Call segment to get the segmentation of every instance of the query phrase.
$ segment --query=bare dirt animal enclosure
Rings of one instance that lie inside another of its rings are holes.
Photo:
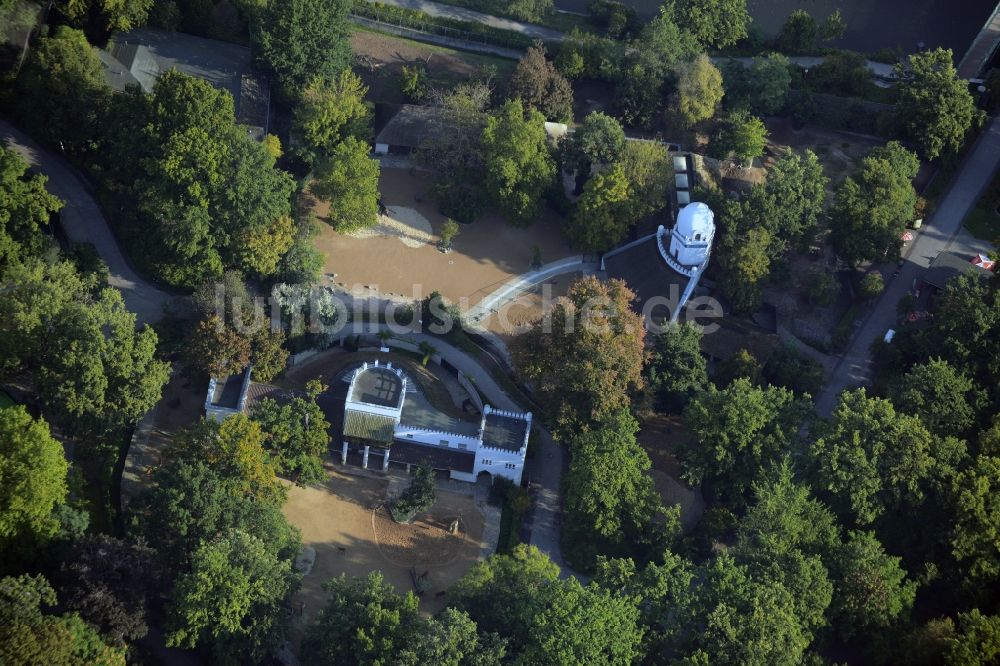
[[[317,556],[312,571],[304,579],[294,601],[304,602],[303,616],[307,620],[322,608],[327,598],[323,583],[342,574],[364,576],[373,571],[381,571],[387,581],[401,594],[413,589],[410,572],[412,566],[426,585],[427,591],[421,599],[421,609],[430,613],[440,609],[446,602],[446,595],[437,595],[452,585],[479,559],[483,530],[483,518],[476,508],[472,497],[439,490],[437,501],[428,513],[419,515],[412,525],[396,524],[381,505],[385,498],[388,479],[355,476],[333,470],[327,483],[319,487],[289,487],[288,500],[283,509],[288,520],[302,531],[303,545],[314,548]],[[459,534],[449,534],[449,525],[455,517],[460,520]]]

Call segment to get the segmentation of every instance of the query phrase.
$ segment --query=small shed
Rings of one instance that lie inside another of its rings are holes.
[[[985,279],[991,278],[993,274],[990,270],[969,261],[953,253],[945,251],[939,254],[931,263],[929,267],[922,277],[923,281],[930,285],[942,290],[950,280],[960,275],[968,273],[973,273],[979,277]]]
[[[446,118],[445,111],[439,107],[416,105],[402,105],[398,111],[378,134],[375,140],[375,155],[385,155],[390,153],[406,154],[435,138],[444,136],[450,125]]]

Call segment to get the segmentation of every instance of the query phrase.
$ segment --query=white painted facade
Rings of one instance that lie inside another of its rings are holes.
[[[378,361],[362,365],[352,374],[345,409],[392,417],[395,421],[393,439],[411,441],[430,447],[441,447],[470,452],[476,459],[471,473],[453,469],[449,470],[450,478],[474,483],[481,472],[487,472],[493,477],[504,477],[517,484],[521,484],[531,427],[532,414],[494,409],[489,405],[484,405],[480,426],[476,435],[465,434],[425,428],[404,423],[402,413],[408,379],[399,368],[393,368],[391,364],[379,365]],[[389,408],[352,399],[356,383],[362,373],[376,368],[393,371],[402,381],[404,389],[401,393],[401,399],[397,408]],[[523,421],[525,433],[519,449],[496,447],[484,443],[483,438],[491,415]]]

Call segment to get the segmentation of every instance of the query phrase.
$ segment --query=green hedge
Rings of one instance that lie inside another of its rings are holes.
[[[357,0],[352,9],[352,13],[357,16],[401,27],[408,28],[438,35],[515,49],[526,49],[533,41],[530,37],[516,32],[496,28],[478,23],[432,16],[417,10],[362,0]]]

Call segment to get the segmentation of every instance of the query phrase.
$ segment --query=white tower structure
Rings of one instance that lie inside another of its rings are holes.
[[[676,321],[697,285],[708,263],[715,231],[714,214],[706,204],[699,202],[693,202],[680,209],[674,228],[669,232],[661,225],[655,233],[660,254],[669,267],[689,279],[676,308],[672,312],[671,321]],[[669,233],[669,245],[664,241]]]
[[[683,266],[690,267],[696,266],[701,267],[708,262],[715,230],[714,219],[714,214],[706,204],[699,202],[692,202],[680,210],[671,234],[670,245],[670,255],[675,261]]]

